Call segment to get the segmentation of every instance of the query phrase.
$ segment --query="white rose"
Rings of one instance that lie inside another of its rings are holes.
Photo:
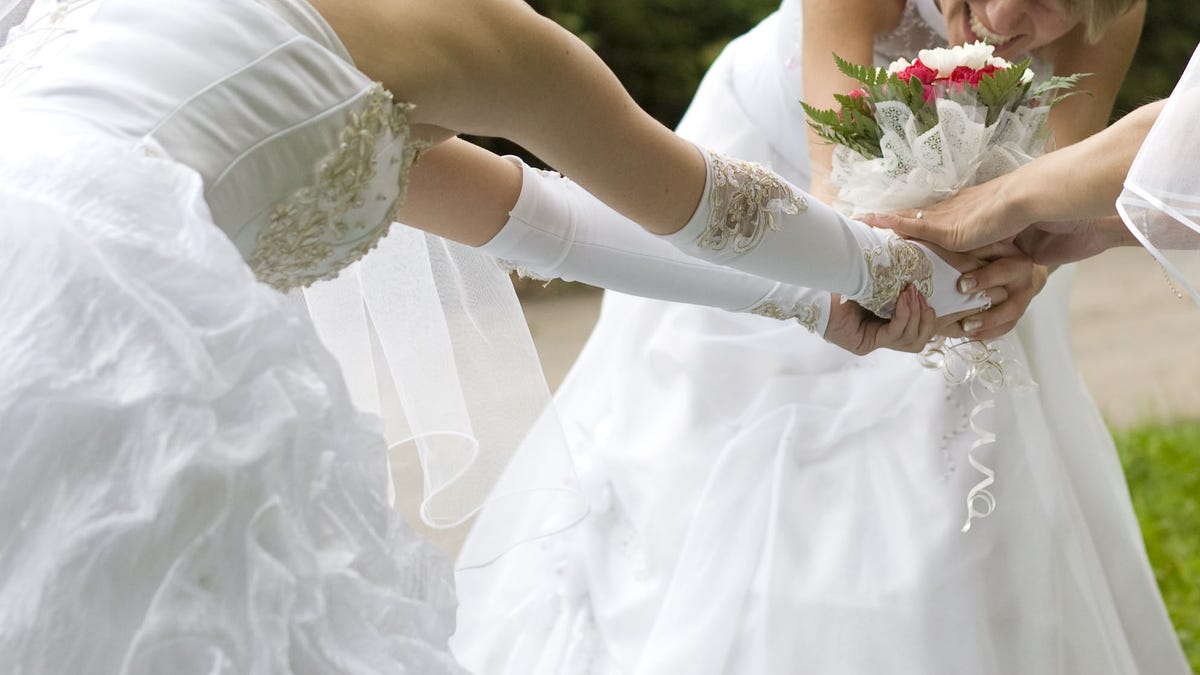
[[[957,65],[957,55],[950,49],[939,48],[937,49],[926,49],[919,52],[918,58],[923,65],[936,72],[938,77],[948,77]]]
[[[889,65],[886,71],[890,74],[898,74],[909,68],[912,64],[904,58],[900,58]]]
[[[1021,80],[1021,84],[1027,84],[1033,81],[1035,75],[1032,70],[1027,68],[1022,75]]]
[[[993,57],[988,60],[988,65],[993,66],[998,69],[1008,69],[1012,64],[1008,61],[1000,57]]]
[[[961,46],[956,46],[953,50],[957,58],[957,65],[969,67],[973,70],[979,70],[983,68],[993,60],[994,46],[978,41],[974,43]]]

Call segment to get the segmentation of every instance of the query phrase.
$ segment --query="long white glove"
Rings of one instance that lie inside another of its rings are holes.
[[[922,245],[907,241],[886,230],[879,230],[844,217],[761,166],[703,151],[708,169],[708,178],[703,198],[694,216],[681,230],[664,238],[690,256],[788,283],[837,292],[882,317],[890,318],[898,295],[909,284],[914,282],[939,316],[987,305],[987,298],[981,294],[964,295],[955,288],[960,272]]]
[[[605,205],[576,184],[555,173],[539,171],[522,164],[523,188],[504,228],[480,250],[498,258],[503,265],[527,277],[545,280],[561,278],[655,299],[701,305],[783,319],[794,319],[819,335],[824,335],[829,319],[830,293],[774,281],[692,258]]]

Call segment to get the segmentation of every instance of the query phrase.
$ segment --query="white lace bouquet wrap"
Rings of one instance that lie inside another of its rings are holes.
[[[1045,127],[1049,106],[1022,106],[1015,110],[1001,110],[996,120],[988,124],[988,110],[985,106],[948,99],[936,99],[935,104],[938,124],[922,132],[915,113],[901,101],[883,101],[876,103],[876,118],[880,128],[880,157],[867,157],[841,144],[834,149],[831,182],[840,189],[834,207],[850,216],[923,207],[946,199],[962,188],[981,183],[1011,171],[1042,153],[1046,140]]]
[[[1080,76],[1051,78],[1036,85],[1028,60],[1016,65],[994,56],[991,45],[979,43],[946,49],[923,50],[913,63],[901,58],[886,69],[851,64],[835,56],[840,70],[863,85],[850,93],[836,96],[840,110],[820,110],[804,104],[816,134],[835,144],[831,182],[840,190],[834,206],[850,216],[927,206],[949,197],[962,188],[978,184],[1014,170],[1043,152],[1047,141],[1046,123],[1051,106],[1062,98],[1057,91],[1073,86]],[[1008,337],[988,342],[967,339],[934,341],[922,355],[924,365],[939,369],[950,383],[968,387],[975,402],[969,422],[977,437],[968,452],[968,462],[983,476],[967,494],[965,532],[974,519],[989,516],[997,504],[989,489],[996,475],[976,454],[995,442],[995,436],[982,425],[980,415],[995,405],[994,395],[1003,390],[1028,392],[1037,388],[1023,362],[1021,346]]]

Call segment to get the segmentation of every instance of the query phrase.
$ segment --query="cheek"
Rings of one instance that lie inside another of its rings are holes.
[[[1058,2],[1048,2],[1044,0],[1031,2],[1029,14],[1034,29],[1034,33],[1037,43],[1034,47],[1043,46],[1060,38],[1082,23],[1083,18],[1081,12],[1066,9]]]
[[[1060,12],[1055,11],[1046,13],[1034,19],[1034,43],[1029,46],[1032,49],[1044,46],[1062,37],[1079,25],[1080,20]]]

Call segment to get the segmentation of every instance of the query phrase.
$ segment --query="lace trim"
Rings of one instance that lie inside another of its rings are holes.
[[[933,285],[934,265],[917,246],[898,237],[893,237],[881,246],[865,250],[864,255],[871,279],[870,293],[866,298],[855,298],[861,306],[881,317],[888,318],[892,316],[898,296],[911,283],[915,283],[919,291],[928,298],[933,296]]]
[[[716,251],[723,250],[731,245],[735,253],[744,253],[757,247],[767,230],[778,231],[777,215],[795,215],[808,209],[808,203],[804,196],[795,194],[790,187],[777,176],[757,164],[735,160],[713,153],[708,153],[712,181],[708,196],[710,208],[710,214],[705,232],[697,240],[697,245]]]
[[[510,260],[496,258],[496,264],[507,274],[515,274],[520,278],[548,284],[556,278],[545,276],[527,267]]]
[[[351,115],[350,123],[340,132],[340,146],[318,165],[316,184],[300,189],[272,210],[268,224],[259,235],[249,263],[259,280],[279,289],[303,286],[336,276],[338,272],[373,249],[395,221],[407,192],[408,174],[421,148],[410,141],[407,117],[413,105],[393,103],[391,94],[377,83],[370,89],[364,108]],[[356,212],[369,204],[368,191],[380,168],[398,172],[396,189],[373,196],[375,202],[389,202],[383,217],[363,222],[365,215]],[[377,146],[389,135],[400,142],[401,148],[386,158],[377,157]]]
[[[748,310],[748,313],[784,321],[793,319],[812,333],[817,333],[817,327],[821,318],[821,309],[818,303],[800,303],[788,309],[770,301],[765,301]]]

